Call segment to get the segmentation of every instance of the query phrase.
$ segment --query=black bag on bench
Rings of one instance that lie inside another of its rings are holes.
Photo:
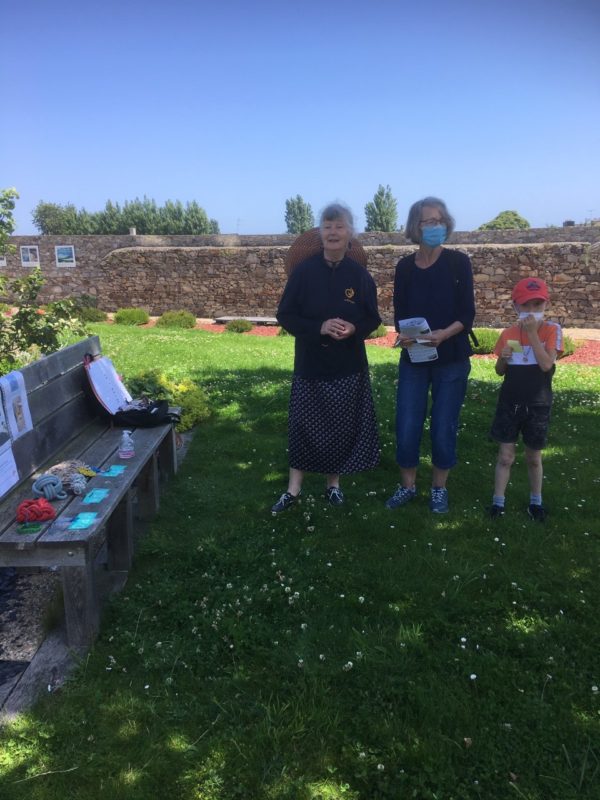
[[[114,425],[125,428],[142,427],[151,427],[180,421],[180,415],[170,410],[166,400],[133,399],[119,378],[110,359],[102,356],[94,358],[91,354],[86,354],[84,362],[94,402],[100,415],[109,417]]]

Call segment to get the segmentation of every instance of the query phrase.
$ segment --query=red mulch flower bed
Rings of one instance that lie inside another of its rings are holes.
[[[561,363],[574,363],[587,366],[600,366],[600,341],[592,340],[584,340],[572,355],[561,359]],[[261,325],[259,326],[254,326],[252,330],[242,335],[273,336],[278,335],[279,327],[271,325]],[[397,336],[394,332],[390,332],[384,337],[367,340],[367,344],[376,346],[391,347]],[[199,323],[196,327],[205,330],[220,333],[226,329],[224,325]],[[493,358],[493,356],[475,356],[483,358]]]

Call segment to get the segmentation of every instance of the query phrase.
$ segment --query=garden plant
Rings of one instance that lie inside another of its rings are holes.
[[[487,439],[499,385],[492,359],[475,357],[459,435],[460,464],[450,478],[451,513],[433,516],[427,508],[430,459],[426,449],[417,501],[390,513],[382,505],[398,481],[394,455],[394,402],[398,350],[368,347],[383,457],[377,470],[345,478],[346,506],[332,509],[324,499],[322,478],[307,475],[301,503],[276,518],[268,510],[285,483],[287,406],[294,345],[292,337],[235,337],[200,331],[128,328],[97,324],[93,329],[124,378],[156,368],[175,381],[189,380],[207,392],[213,414],[198,429],[177,477],[168,485],[159,514],[139,544],[127,586],[105,611],[98,641],[59,693],[51,693],[0,731],[0,784],[2,800],[65,800],[176,798],[180,800],[478,800],[596,800],[600,795],[600,596],[597,587],[600,530],[596,519],[600,488],[599,369],[558,363],[555,379],[555,404],[545,464],[544,500],[550,512],[545,525],[529,521],[526,470],[521,450],[508,491],[506,517],[494,522],[488,516],[497,446]]]

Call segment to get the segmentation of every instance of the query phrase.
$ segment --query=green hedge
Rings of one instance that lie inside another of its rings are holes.
[[[131,325],[141,325],[146,324],[149,320],[149,316],[148,312],[140,308],[121,308],[123,309],[118,309],[114,316],[114,321],[116,324]]]
[[[187,328],[194,328],[196,323],[196,318],[192,313],[186,310],[172,310],[163,313],[157,321],[155,325],[162,327]]]
[[[253,324],[249,321],[245,319],[234,319],[227,323],[225,327],[226,331],[230,332],[239,333],[244,333],[249,331],[253,328]]]

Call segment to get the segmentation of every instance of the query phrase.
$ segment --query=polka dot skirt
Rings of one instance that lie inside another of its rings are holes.
[[[368,371],[344,377],[328,380],[293,377],[289,408],[288,435],[289,466],[303,471],[330,474],[345,474],[363,471],[375,467],[379,461],[379,444],[377,426]]]

